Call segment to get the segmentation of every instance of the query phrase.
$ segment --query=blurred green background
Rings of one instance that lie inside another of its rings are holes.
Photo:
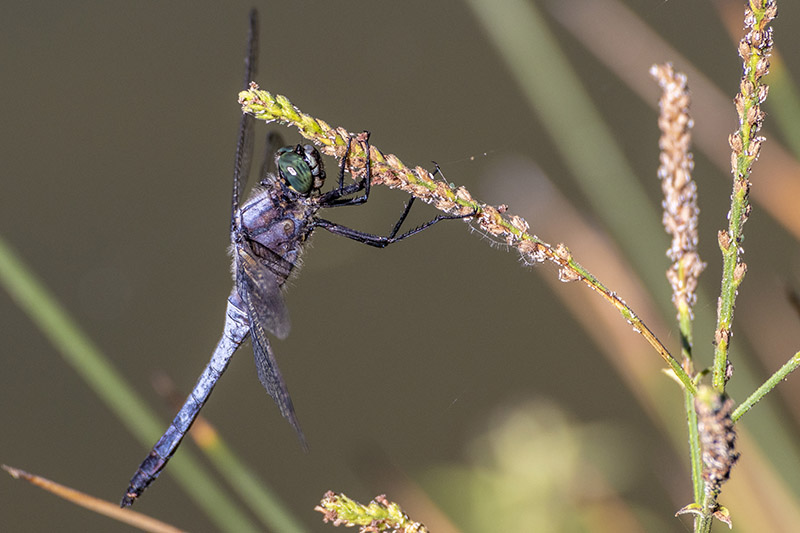
[[[301,272],[286,295],[294,325],[289,339],[273,344],[311,448],[307,455],[256,379],[249,345],[236,356],[203,413],[311,531],[328,531],[312,508],[329,488],[364,501],[384,492],[435,531],[489,531],[467,513],[475,509],[470,482],[497,496],[496,486],[470,476],[501,468],[480,451],[502,420],[534,417],[541,430],[509,438],[518,446],[566,423],[580,453],[571,471],[552,474],[576,480],[528,493],[514,476],[504,486],[541,499],[561,495],[537,514],[580,515],[598,500],[612,521],[544,522],[536,530],[682,531],[691,526],[671,516],[692,498],[685,450],[677,448],[601,350],[622,351],[614,336],[588,335],[560,299],[590,292],[578,285],[555,285],[552,265],[529,267],[454,221],[381,251],[320,231],[314,237]],[[154,372],[166,372],[184,392],[190,390],[219,338],[231,283],[228,254],[231,175],[249,3],[4,2],[0,8],[0,65],[2,69],[0,232],[127,379],[169,421],[173,412],[150,388]],[[287,96],[305,112],[351,131],[371,130],[373,143],[410,165],[439,163],[448,181],[464,186],[477,198],[527,218],[532,232],[551,243],[565,241],[579,261],[620,293],[645,321],[659,323],[659,308],[628,294],[603,272],[619,254],[586,230],[572,228],[573,214],[599,235],[610,223],[597,214],[544,120],[529,106],[522,87],[487,35],[480,16],[464,2],[261,2],[260,86]],[[117,502],[146,452],[64,361],[4,290],[0,292],[3,350],[0,383],[0,461]],[[745,245],[749,274],[740,291],[732,354],[758,345],[752,366],[759,382],[799,349],[798,318],[785,299],[786,287],[800,287],[800,253],[791,234],[755,204]],[[626,220],[634,229],[660,224],[656,87],[644,69],[631,72],[652,90],[645,102],[554,17],[554,6],[604,7],[593,2],[535,2],[646,192],[651,220]],[[713,3],[647,0],[624,3],[732,98],[738,86],[741,61]],[[5,531],[105,531],[125,528],[0,474],[0,513]],[[715,233],[724,226],[729,194],[728,174],[697,153],[701,255],[708,264],[697,313],[713,314],[721,269]],[[169,466],[135,508],[192,531],[215,530],[171,478]],[[368,206],[323,215],[359,229],[386,234],[401,210],[405,195],[377,187]],[[774,31],[789,72],[800,72],[800,6],[783,1]],[[657,373],[658,356],[631,331],[629,352],[654,363],[653,380],[671,391],[665,408],[680,429],[682,400],[679,390]],[[797,436],[798,378],[792,378],[768,401],[782,417],[785,432]],[[625,53],[639,53],[642,44],[614,16],[595,18],[599,33],[621,39]],[[555,438],[549,446],[531,445],[538,473],[567,452]],[[699,366],[710,363],[712,331],[707,327],[695,332]],[[763,161],[787,133],[775,132],[770,104]],[[668,315],[665,327],[652,326],[676,356],[679,340]],[[642,234],[642,249],[667,250],[669,236]],[[737,120],[730,105],[715,143],[724,145]],[[614,310],[589,293],[609,322],[623,322]],[[650,279],[661,280],[668,260],[657,254]],[[688,66],[671,57],[643,57],[646,64],[674,59],[679,70]],[[570,106],[556,99],[543,103],[556,113]],[[547,211],[565,198],[576,211]],[[436,215],[428,208],[418,207],[416,222]],[[300,140],[293,130],[277,127],[290,143]],[[734,531],[757,531],[739,523],[733,506]],[[734,388],[731,393],[740,402],[751,390]],[[614,521],[630,512],[630,530]],[[797,456],[771,456],[778,465]],[[632,203],[622,188],[616,198]],[[665,279],[656,294],[668,294]]]

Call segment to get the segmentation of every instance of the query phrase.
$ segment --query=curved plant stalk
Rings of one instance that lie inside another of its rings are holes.
[[[464,187],[455,188],[444,182],[435,180],[423,167],[407,168],[394,154],[385,155],[376,146],[371,146],[372,183],[400,189],[448,214],[469,215],[482,232],[517,249],[525,262],[531,264],[549,260],[559,266],[559,278],[563,281],[581,281],[597,292],[617,309],[624,318],[645,338],[668,365],[688,392],[696,394],[695,385],[680,364],[626,303],[577,262],[564,244],[550,245],[528,232],[529,226],[520,216],[506,214],[506,206],[494,207],[475,200]],[[322,153],[338,158],[344,157],[350,133],[342,128],[334,128],[323,121],[301,112],[284,96],[271,94],[252,83],[250,89],[240,93],[239,99],[243,112],[252,114],[255,118],[269,122],[275,121],[296,127],[303,136],[319,145]],[[363,169],[365,153],[360,143],[354,143],[348,157],[348,168]]]

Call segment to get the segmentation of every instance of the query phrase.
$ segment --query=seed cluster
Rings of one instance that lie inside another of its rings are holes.
[[[343,494],[328,491],[315,509],[324,515],[323,519],[325,523],[331,522],[334,526],[359,527],[359,533],[428,533],[428,529],[421,523],[412,521],[397,504],[388,500],[385,495],[380,495],[375,498],[367,505],[360,504]]]
[[[749,178],[752,164],[758,157],[761,145],[765,139],[757,134],[762,128],[765,115],[760,106],[766,100],[769,87],[761,83],[762,79],[769,71],[770,62],[769,58],[773,44],[772,27],[768,26],[778,13],[775,0],[753,0],[746,10],[744,19],[747,32],[739,43],[738,52],[744,63],[743,75],[740,84],[740,91],[733,100],[739,120],[740,128],[729,136],[729,144],[732,150],[731,166],[735,181],[734,194],[742,197],[745,207],[739,215],[742,224],[747,220],[750,210],[747,201],[750,185]],[[729,241],[723,245],[734,244]]]
[[[697,189],[691,175],[694,165],[692,154],[689,150],[693,121],[688,112],[690,101],[686,75],[675,72],[671,64],[651,66],[650,73],[657,81],[663,92],[659,103],[660,113],[658,124],[662,132],[659,142],[660,153],[658,175],[661,180],[663,195],[663,225],[673,239],[667,255],[673,263],[666,273],[672,288],[673,302],[679,312],[686,310],[691,317],[691,310],[696,300],[696,290],[698,277],[705,267],[697,252],[698,234],[698,224]]]
[[[709,387],[701,387],[695,399],[695,407],[698,417],[698,430],[702,451],[702,458],[703,466],[702,475],[705,485],[706,494],[714,498],[719,494],[722,484],[729,479],[731,468],[739,458],[739,454],[735,449],[736,434],[731,416],[734,404],[733,400],[720,393],[716,392]]]

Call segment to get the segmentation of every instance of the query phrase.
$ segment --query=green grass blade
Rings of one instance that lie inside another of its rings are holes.
[[[15,301],[40,329],[62,356],[106,404],[143,445],[149,447],[160,435],[165,426],[134,391],[100,351],[80,329],[64,309],[22,262],[5,242],[0,237],[0,281]],[[249,519],[219,488],[189,451],[184,449],[171,460],[169,471],[219,528],[226,531],[259,531]],[[120,480],[120,497],[128,480]],[[131,468],[132,473],[136,465],[132,463]]]
[[[517,0],[504,3],[502,10],[488,0],[467,0],[469,5],[520,86],[531,108],[537,115],[584,194],[624,250],[635,269],[653,293],[663,312],[674,313],[670,305],[670,292],[664,280],[664,238],[660,218],[661,207],[650,201],[615,139],[614,133],[606,124],[558,43],[546,20],[531,1]]]

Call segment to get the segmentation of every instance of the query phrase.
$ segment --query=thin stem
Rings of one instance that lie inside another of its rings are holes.
[[[713,521],[713,516],[709,514],[702,514],[697,517],[695,521],[695,533],[710,533],[712,529]]]
[[[686,412],[690,454],[691,472],[694,500],[697,504],[701,502],[704,494],[704,483],[702,477],[702,452],[697,423],[697,413],[694,406],[694,397],[687,389],[684,393],[684,404]],[[682,344],[683,366],[687,373],[691,376],[695,375],[692,359],[693,333],[690,309],[682,304],[679,308],[679,322]]]
[[[140,513],[121,508],[116,502],[113,503],[90,495],[40,476],[6,465],[2,465],[2,469],[6,471],[15,479],[22,479],[58,497],[96,513],[135,527],[143,531],[151,533],[183,533],[183,531],[169,524]]]
[[[686,412],[690,452],[691,474],[694,501],[699,503],[703,500],[704,486],[702,475],[702,455],[697,424],[697,415],[694,406],[694,396],[687,391],[684,391],[684,404]]]
[[[800,352],[797,352],[794,356],[777,371],[767,380],[743,402],[735,409],[731,416],[734,422],[746,413],[771,390],[775,387],[800,365]]]

